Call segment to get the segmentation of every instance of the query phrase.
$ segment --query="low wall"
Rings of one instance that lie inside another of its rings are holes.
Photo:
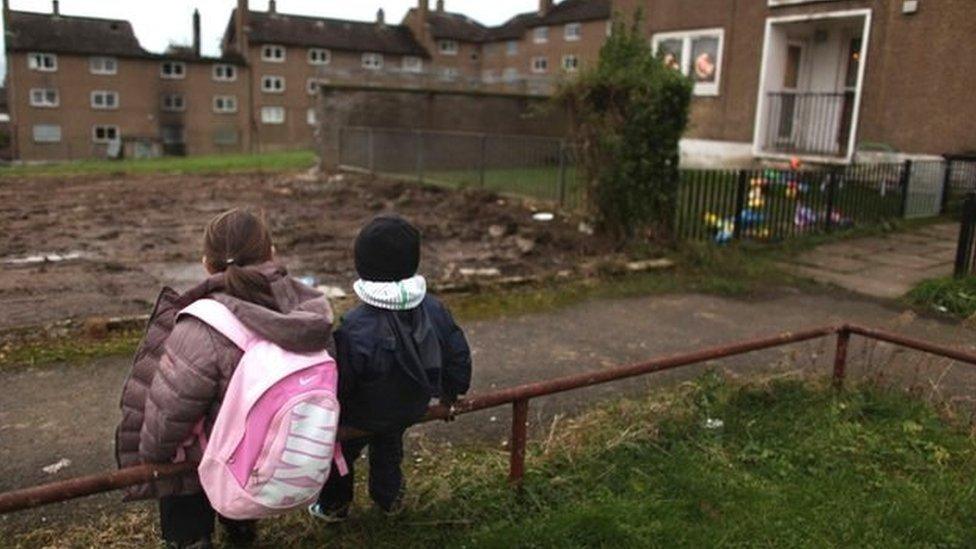
[[[403,130],[426,130],[481,133],[502,135],[566,137],[570,123],[565,112],[553,106],[549,98],[540,96],[474,91],[338,85],[322,84],[318,106],[319,146],[323,169],[334,169],[338,164],[341,128],[352,127]]]

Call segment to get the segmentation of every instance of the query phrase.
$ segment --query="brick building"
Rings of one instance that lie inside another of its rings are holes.
[[[690,10],[687,0],[614,0],[614,8],[626,14],[640,7],[645,15],[644,27],[656,50],[696,81],[689,138],[683,143],[684,155],[713,162],[800,157],[817,162],[847,162],[880,149],[912,155],[936,155],[976,150],[976,102],[970,97],[976,85],[976,73],[962,67],[976,57],[976,8],[972,0],[757,0],[745,2],[701,0]]]
[[[610,17],[610,0],[541,0],[538,11],[518,15],[499,27],[487,27],[463,15],[446,11],[443,0],[431,11],[428,0],[420,0],[399,25],[387,23],[382,9],[374,22],[359,22],[280,13],[272,0],[266,13],[251,10],[247,0],[239,0],[227,24],[219,57],[200,55],[200,17],[195,15],[193,45],[171,48],[159,55],[141,47],[128,21],[63,15],[56,0],[50,13],[12,11],[4,0],[3,14],[7,38],[7,73],[13,156],[26,161],[118,156],[136,157],[163,154],[199,154],[305,148],[311,146],[315,131],[316,82],[341,80],[357,82],[393,78],[426,86],[452,82],[469,87],[515,86],[537,92],[549,91],[553,81],[593,61],[605,38]]]

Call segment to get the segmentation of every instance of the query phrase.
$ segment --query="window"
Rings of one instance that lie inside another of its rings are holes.
[[[495,71],[491,69],[484,69],[482,72],[482,81],[486,83],[491,83],[496,82]]]
[[[383,57],[381,54],[373,53],[364,53],[362,56],[362,68],[370,70],[380,70],[383,66]]]
[[[185,110],[186,106],[185,98],[183,94],[164,94],[162,97],[162,110],[168,112],[180,112]]]
[[[312,96],[316,95],[319,89],[319,85],[320,83],[318,79],[314,78],[309,78],[307,81],[307,90],[308,94]]]
[[[445,55],[457,55],[459,49],[459,45],[457,41],[453,40],[439,40],[438,43],[438,50],[440,54]]]
[[[94,143],[108,143],[119,139],[120,134],[118,126],[112,125],[98,125],[93,126],[92,137]]]
[[[39,124],[33,126],[33,141],[37,143],[56,143],[61,141],[61,126],[52,124]]]
[[[261,108],[261,122],[267,124],[283,124],[285,121],[285,107],[267,106]]]
[[[421,58],[412,56],[405,56],[402,60],[402,68],[403,72],[418,73],[422,72],[423,68],[423,61]]]
[[[548,59],[545,57],[533,57],[531,67],[533,73],[546,73],[548,70]]]
[[[312,65],[326,65],[330,63],[331,59],[331,52],[326,49],[313,48],[308,50],[308,63]]]
[[[504,81],[509,83],[517,81],[519,78],[519,71],[515,68],[506,68],[503,72],[503,77],[502,75]]]
[[[567,23],[564,28],[564,39],[567,41],[580,41],[582,34],[582,25],[579,23]]]
[[[57,71],[57,57],[55,54],[43,53],[30,53],[28,56],[28,65],[31,70],[46,72],[53,72]]]
[[[59,106],[59,94],[57,89],[51,88],[35,88],[30,90],[30,105],[34,107],[53,108]]]
[[[283,63],[286,58],[286,49],[284,46],[274,45],[265,45],[262,49],[262,60],[266,62]]]
[[[236,128],[228,127],[218,128],[214,134],[214,143],[218,145],[236,145],[238,142],[238,132]]]
[[[98,90],[91,92],[91,106],[93,109],[106,110],[110,110],[117,109],[119,105],[119,93],[112,91]]]
[[[459,70],[454,67],[446,67],[442,69],[441,74],[442,79],[448,81],[452,81],[456,80],[459,76]]]
[[[237,68],[232,65],[223,64],[213,65],[213,81],[225,82],[236,81],[237,77]]]
[[[720,82],[724,32],[721,28],[658,34],[654,35],[652,42],[655,53],[665,65],[693,78],[695,95],[718,95]]]
[[[234,113],[238,111],[236,95],[218,95],[213,98],[213,108],[214,112],[219,114]]]
[[[509,40],[506,45],[506,52],[507,56],[514,56],[518,54],[519,49],[519,45],[518,41],[514,40]]]
[[[577,72],[579,68],[579,60],[578,56],[570,54],[563,56],[562,61],[562,66],[564,71],[569,72]]]
[[[309,108],[307,111],[307,123],[313,126],[317,124],[317,116],[315,108]]]
[[[89,61],[90,70],[91,74],[102,75],[112,75],[117,74],[118,64],[116,58],[112,57],[91,57]]]
[[[185,63],[173,61],[162,62],[161,69],[161,77],[164,79],[181,79],[185,78],[186,72]]]
[[[285,81],[284,77],[278,76],[262,76],[262,91],[266,93],[283,93],[285,89]]]
[[[533,30],[533,41],[536,43],[544,43],[548,42],[548,27],[538,27]]]

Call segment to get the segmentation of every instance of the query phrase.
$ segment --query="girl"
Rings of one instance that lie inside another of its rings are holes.
[[[204,435],[210,433],[224,394],[243,352],[221,334],[199,320],[189,316],[176,318],[178,312],[200,298],[215,299],[230,309],[240,321],[261,336],[292,352],[313,352],[332,348],[332,309],[323,294],[288,277],[285,269],[275,264],[272,239],[266,224],[253,214],[237,209],[223,213],[210,222],[204,234],[203,265],[210,276],[182,296],[167,287],[159,296],[144,339],[135,356],[133,370],[124,387],[121,405],[124,417],[117,431],[116,452],[120,468],[143,463],[167,463],[182,455],[189,461],[199,461],[203,452],[198,443],[188,444],[197,426],[202,425]],[[162,536],[167,547],[211,548],[215,514],[200,486],[195,471],[179,478],[162,480],[130,490],[126,499],[158,498]],[[254,523],[220,519],[231,544],[245,545],[253,542],[256,536]]]

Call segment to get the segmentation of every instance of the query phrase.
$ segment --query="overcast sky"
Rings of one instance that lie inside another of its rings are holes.
[[[141,45],[150,51],[161,52],[172,42],[189,44],[191,40],[191,19],[194,8],[200,10],[202,18],[202,45],[204,53],[217,54],[219,39],[225,28],[231,11],[236,4],[236,0],[61,0],[61,12],[66,15],[83,15],[131,20]],[[361,20],[374,20],[378,8],[385,8],[387,21],[400,21],[408,9],[416,4],[416,0],[278,0],[278,12]],[[538,0],[446,0],[446,8],[451,11],[462,12],[485,24],[492,25],[501,23],[515,14],[538,8]],[[16,10],[46,12],[51,12],[51,0],[10,0],[11,8]],[[268,0],[250,0],[251,10],[267,10]],[[0,70],[5,74],[5,58],[0,63]],[[431,9],[435,6],[437,0],[430,0]]]

